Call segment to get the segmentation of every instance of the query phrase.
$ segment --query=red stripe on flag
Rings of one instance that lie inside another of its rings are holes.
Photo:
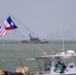
[[[0,30],[0,36],[2,36],[6,34],[6,30],[2,28]]]

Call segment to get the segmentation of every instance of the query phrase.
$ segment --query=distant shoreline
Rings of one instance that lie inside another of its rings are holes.
[[[0,44],[22,44],[22,40],[0,40]],[[46,44],[62,44],[62,40],[48,40],[50,41]],[[76,40],[64,40],[64,44],[76,44]]]

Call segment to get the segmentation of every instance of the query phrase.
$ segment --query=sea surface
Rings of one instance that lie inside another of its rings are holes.
[[[1,40],[0,45],[0,69],[7,71],[13,71],[11,72],[16,71],[16,68],[23,66],[27,66],[28,67],[30,71],[35,71],[39,70],[39,67],[36,60],[26,60],[28,59],[42,56],[43,54],[44,56],[44,53],[48,54],[48,55],[63,51],[63,45],[60,43],[55,43],[51,42],[53,43],[43,44],[23,44],[19,42],[12,42],[14,43],[9,42],[5,41],[7,42],[2,42]],[[74,50],[76,53],[76,43],[65,43],[64,46],[64,50]]]

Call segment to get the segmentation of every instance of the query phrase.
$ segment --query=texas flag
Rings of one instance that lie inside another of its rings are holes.
[[[10,30],[18,28],[12,20],[10,16],[4,21],[5,28],[6,30]]]

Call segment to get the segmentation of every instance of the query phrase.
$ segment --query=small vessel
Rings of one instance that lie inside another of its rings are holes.
[[[74,58],[76,57],[76,54],[74,50],[66,50],[68,51],[58,53],[53,55],[46,55],[39,57],[28,59],[29,60],[36,60],[39,66],[40,70],[41,71],[33,72],[29,72],[29,71],[28,67],[24,66],[20,68],[17,68],[15,72],[6,71],[0,70],[0,75],[76,75],[76,66]],[[42,60],[40,65],[38,61],[38,60]]]
[[[74,58],[76,57],[76,53],[74,52],[74,50],[67,50],[66,52],[61,52],[54,55],[46,55],[41,57],[35,58],[36,60],[42,59],[44,62],[43,62],[43,67],[41,68],[41,66],[40,66],[40,70],[41,70],[40,72],[33,73],[34,75],[76,75],[76,64],[75,64],[75,61]],[[57,66],[57,65],[59,65]],[[61,67],[61,66],[63,66]],[[58,67],[59,66],[59,67]]]
[[[31,34],[29,34],[30,40],[23,40],[22,43],[25,44],[43,44],[48,43],[48,40],[45,39],[41,40],[38,38],[33,37]]]

